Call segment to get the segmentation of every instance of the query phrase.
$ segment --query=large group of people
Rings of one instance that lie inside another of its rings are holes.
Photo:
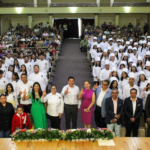
[[[1,42],[0,47],[1,47],[0,74],[0,137],[9,137],[15,130],[25,128],[31,129],[32,127],[28,114],[31,113],[35,129],[41,128],[46,130],[48,127],[47,119],[50,119],[51,124],[51,128],[60,129],[61,119],[63,112],[65,115],[65,121],[66,129],[77,128],[78,111],[81,109],[81,120],[85,128],[91,128],[93,115],[97,128],[103,128],[107,127],[110,130],[114,130],[116,136],[120,136],[120,131],[122,123],[123,113],[127,137],[131,136],[132,131],[134,137],[138,137],[138,131],[140,123],[140,117],[144,111],[145,119],[148,125],[147,136],[150,136],[150,85],[150,53],[149,49],[150,43],[150,36],[144,35],[140,35],[135,39],[136,32],[133,34],[131,30],[129,29],[130,36],[122,37],[121,33],[111,34],[112,38],[105,35],[103,30],[107,30],[103,25],[101,30],[99,27],[94,28],[88,25],[84,31],[84,39],[81,41],[80,46],[81,51],[89,51],[91,58],[91,64],[94,81],[94,86],[87,80],[84,81],[84,89],[80,89],[75,83],[75,79],[72,75],[68,77],[68,84],[63,87],[61,93],[57,93],[57,87],[52,84],[50,91],[47,90],[48,80],[48,72],[51,71],[51,60],[55,59],[56,51],[60,50],[62,30],[61,24],[58,28],[54,27],[51,28],[48,23],[45,27],[42,22],[31,30],[26,27],[24,28],[18,24],[15,30],[11,24],[8,31],[0,38]],[[13,46],[14,50],[10,45],[8,49],[5,45],[10,44],[10,35],[15,42]],[[41,44],[47,46],[45,51],[43,51],[34,45]],[[16,56],[12,57],[13,53],[17,53],[19,57]]]

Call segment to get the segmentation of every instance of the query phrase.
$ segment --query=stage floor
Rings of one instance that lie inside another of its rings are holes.
[[[0,150],[38,150],[150,150],[150,138],[134,138],[116,137],[115,139],[114,137],[114,141],[116,145],[117,146],[98,146],[98,142],[87,142],[89,141],[83,142],[74,142],[60,141],[46,142],[48,141],[40,142],[39,141],[33,142],[15,142],[10,139],[0,139]]]

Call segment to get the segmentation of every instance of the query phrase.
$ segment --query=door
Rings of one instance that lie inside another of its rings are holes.
[[[62,28],[65,23],[69,26],[69,22],[70,24],[71,22],[71,28],[69,27],[68,32],[68,36],[70,31],[71,32],[72,38],[79,38],[79,34],[78,29],[79,31],[78,26],[78,19],[54,19],[54,25],[58,26],[57,27],[61,24]]]
[[[6,18],[5,18],[3,19],[2,20],[2,35],[5,31],[6,33],[8,29],[11,22],[11,20]]]

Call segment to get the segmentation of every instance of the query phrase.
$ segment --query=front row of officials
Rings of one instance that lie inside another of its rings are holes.
[[[64,111],[65,115],[66,125],[66,129],[70,129],[70,121],[72,121],[72,127],[73,129],[77,128],[77,118],[79,109],[81,104],[81,119],[83,123],[85,128],[90,128],[93,114],[94,114],[97,127],[102,128],[106,127],[111,130],[114,130],[116,136],[120,137],[120,130],[122,122],[122,115],[124,111],[124,119],[126,131],[126,137],[130,137],[132,132],[134,137],[138,137],[138,131],[140,123],[140,117],[143,111],[143,106],[142,99],[137,97],[137,91],[134,87],[130,91],[130,97],[126,98],[124,102],[118,98],[118,89],[109,90],[109,80],[104,80],[101,86],[94,85],[93,91],[90,88],[90,82],[85,80],[84,85],[84,89],[79,90],[78,86],[74,85],[75,81],[74,77],[68,77],[68,85],[64,86],[62,90],[61,94],[57,93],[56,86],[51,86],[51,94],[46,94],[46,92],[42,90],[40,85],[37,81],[33,85],[31,94],[25,90],[31,87],[26,83],[28,83],[26,74],[21,74],[22,84],[27,87],[24,91],[19,93],[21,97],[24,102],[31,100],[31,104],[26,103],[26,104],[17,106],[16,113],[12,104],[7,101],[7,95],[13,92],[13,88],[9,83],[10,88],[6,89],[6,94],[0,94],[0,138],[9,137],[11,132],[13,133],[16,129],[31,128],[31,124],[28,116],[25,110],[31,109],[31,114],[33,118],[35,129],[41,128],[46,129],[47,127],[47,123],[46,114],[48,119],[50,119],[51,127],[54,128],[60,129],[60,123],[63,111]],[[147,98],[145,109],[146,116],[146,120],[148,124],[147,136],[150,137],[150,93]],[[24,112],[22,111],[25,107]],[[64,96],[64,101],[62,100]],[[80,101],[82,98],[82,102]]]

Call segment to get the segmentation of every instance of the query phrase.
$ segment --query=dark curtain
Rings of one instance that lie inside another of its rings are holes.
[[[65,22],[68,26],[70,21],[71,22],[72,28],[72,37],[74,38],[78,38],[79,37],[78,30],[78,19],[54,19],[54,25],[58,26],[57,27],[61,24],[63,28],[63,26]]]
[[[89,23],[91,25],[95,24],[94,23],[94,19],[82,19],[82,24],[86,25],[85,26]]]

